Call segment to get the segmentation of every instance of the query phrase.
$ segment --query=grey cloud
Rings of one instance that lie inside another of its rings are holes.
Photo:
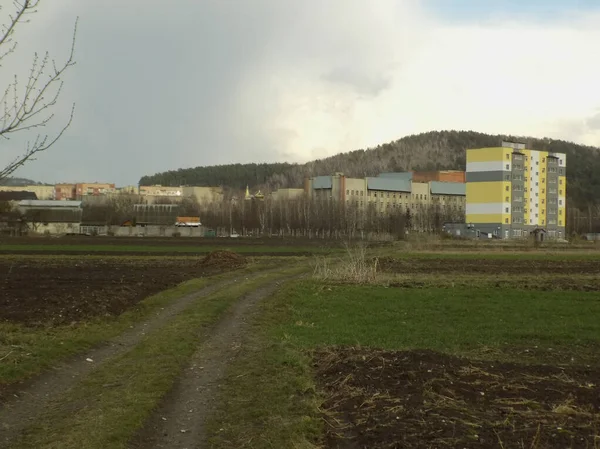
[[[586,124],[590,129],[595,130],[600,130],[600,111],[593,116],[587,119]]]
[[[394,0],[376,4],[355,0],[305,1],[255,0],[248,2],[217,0],[167,2],[157,0],[101,1],[54,0],[42,3],[38,14],[18,38],[27,51],[20,50],[16,63],[25,74],[31,52],[48,50],[58,55],[64,54],[69,43],[71,27],[76,16],[81,17],[77,43],[77,64],[68,75],[58,112],[63,118],[73,100],[77,103],[76,116],[72,126],[57,145],[16,174],[44,181],[106,180],[122,184],[136,183],[140,176],[165,170],[200,165],[290,159],[298,160],[311,155],[292,155],[286,145],[302,129],[276,129],[273,120],[286,112],[278,103],[279,94],[291,92],[286,83],[288,79],[302,79],[308,84],[326,82],[352,87],[358,94],[375,95],[391,85],[385,71],[396,63],[394,52],[397,42],[382,32],[378,16],[365,14],[385,3],[395,11]],[[280,81],[279,92],[271,83],[275,75]],[[7,159],[6,153],[0,152],[0,165]],[[398,21],[411,19],[398,15]]]
[[[325,74],[323,79],[333,83],[340,83],[348,85],[355,89],[357,93],[372,96],[376,96],[391,85],[391,80],[384,75],[376,73],[371,74],[365,71],[359,71],[352,67],[338,67]]]

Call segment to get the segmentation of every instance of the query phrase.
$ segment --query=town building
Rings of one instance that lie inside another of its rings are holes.
[[[179,202],[186,198],[194,198],[199,205],[223,201],[224,192],[222,187],[200,186],[174,186],[176,187],[157,185],[151,186],[139,186],[139,194],[147,204],[159,203],[166,198],[174,202]]]
[[[386,213],[394,210],[416,214],[434,209],[444,209],[451,210],[458,216],[464,211],[465,203],[465,184],[454,181],[450,182],[434,181],[415,181],[415,172],[394,172],[392,173],[382,173],[376,177],[356,178],[348,178],[342,173],[337,173],[331,176],[319,176],[311,178],[305,180],[305,192],[311,199],[340,201],[347,205],[353,205],[360,208],[368,208],[381,213]],[[444,177],[433,175],[419,178],[439,179]],[[460,179],[460,175],[454,175],[452,179]]]
[[[79,233],[79,226],[81,222],[82,210],[80,201],[33,200],[23,200],[18,203],[18,208],[22,216],[22,220],[27,226],[29,230],[37,233],[52,234]]]
[[[115,184],[109,183],[62,183],[54,185],[54,199],[59,200],[80,200],[86,196],[103,196],[115,193],[116,191]]]
[[[540,227],[549,238],[561,238],[565,236],[566,214],[566,154],[527,149],[523,143],[503,142],[501,147],[474,149],[467,150],[466,163],[466,222],[479,231],[498,238],[526,237]]]

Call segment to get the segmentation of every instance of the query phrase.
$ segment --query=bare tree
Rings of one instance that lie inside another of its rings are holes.
[[[75,104],[73,104],[67,121],[57,133],[51,135],[46,133],[39,132],[39,128],[43,128],[50,124],[54,116],[53,110],[57,103],[61,94],[63,85],[62,75],[75,64],[74,53],[77,24],[76,20],[69,56],[63,63],[59,64],[46,52],[44,55],[34,54],[27,81],[23,86],[16,75],[6,88],[0,102],[2,109],[0,113],[0,137],[9,140],[12,134],[31,131],[35,136],[27,141],[24,151],[5,167],[0,169],[0,181],[6,178],[28,161],[34,160],[36,154],[48,149],[57,142],[72,122]],[[14,13],[8,15],[8,23],[0,27],[0,67],[17,48],[16,33],[22,24],[29,22],[29,16],[36,12],[41,0],[13,0]]]

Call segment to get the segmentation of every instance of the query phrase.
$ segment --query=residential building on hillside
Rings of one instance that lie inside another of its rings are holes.
[[[482,232],[501,238],[508,238],[529,236],[532,231],[541,228],[551,237],[561,238],[565,236],[566,216],[566,154],[527,149],[523,143],[503,142],[501,147],[474,149],[467,150],[466,165],[466,222]]]
[[[176,187],[165,186],[159,185],[154,185],[150,186],[139,186],[139,195],[144,196],[160,196],[175,197],[182,196],[182,189],[180,186]]]
[[[139,186],[139,195],[143,197],[146,202],[150,204],[160,202],[163,198],[168,198],[172,201],[180,201],[184,198],[195,198],[198,204],[208,204],[222,201],[224,193],[222,187],[200,186],[180,186],[174,187],[157,185],[151,186]]]

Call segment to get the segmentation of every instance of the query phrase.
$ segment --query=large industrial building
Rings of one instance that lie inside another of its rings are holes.
[[[561,238],[565,237],[566,213],[566,154],[527,149],[523,143],[503,142],[501,147],[474,149],[467,150],[466,161],[466,223],[470,227],[498,238],[516,238],[528,236],[532,231],[543,230],[552,238]]]
[[[463,179],[459,172],[433,172],[426,174],[408,172],[382,173],[376,177],[356,178],[350,178],[341,173],[337,173],[331,176],[319,176],[307,179],[305,183],[305,191],[309,198],[316,199],[329,199],[342,202],[349,205],[354,204],[360,208],[373,207],[376,211],[384,213],[392,210],[409,211],[415,213],[436,206],[448,210],[455,211],[458,215],[464,211],[465,203],[465,184],[459,180]],[[453,173],[446,178],[442,173]],[[437,179],[451,179],[451,181],[438,181]]]

